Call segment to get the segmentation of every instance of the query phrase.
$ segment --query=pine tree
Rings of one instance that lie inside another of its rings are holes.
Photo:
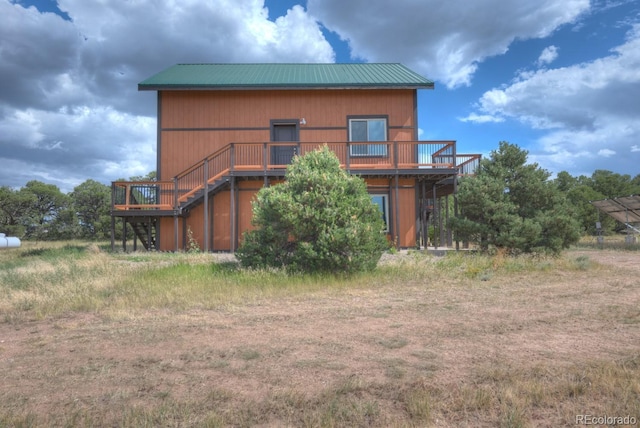
[[[527,164],[528,152],[507,142],[500,142],[498,150],[491,153],[490,159],[483,159],[476,176],[463,179],[458,190],[458,199],[462,214],[451,220],[451,225],[459,238],[478,243],[482,250],[493,248],[503,249],[513,253],[547,252],[556,254],[578,240],[580,236],[580,227],[573,217],[564,195],[553,182],[549,180],[550,174],[536,164]]]
[[[290,271],[347,273],[374,269],[382,253],[388,246],[384,232],[384,224],[379,209],[372,201],[361,178],[349,175],[341,169],[337,157],[326,147],[295,158],[287,170],[284,183],[261,189],[254,200],[252,224],[257,228],[246,233],[237,254],[242,265],[252,267],[284,267]]]

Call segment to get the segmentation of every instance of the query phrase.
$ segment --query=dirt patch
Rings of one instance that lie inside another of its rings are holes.
[[[361,382],[370,385],[392,385],[420,381],[448,390],[471,384],[479,372],[492,367],[569,367],[592,361],[613,361],[640,353],[640,257],[634,253],[606,251],[574,251],[567,257],[587,259],[596,266],[582,271],[512,275],[459,283],[435,283],[427,277],[391,287],[324,292],[293,298],[267,299],[250,304],[176,313],[148,310],[116,318],[87,314],[74,314],[52,320],[0,325],[1,412],[6,415],[30,413],[46,420],[55,414],[80,412],[102,418],[134,406],[153,409],[168,401],[186,402],[208,397],[214,403],[234,401],[259,403],[267,397],[283,394],[308,398],[345,383]],[[440,419],[437,425],[448,425]]]

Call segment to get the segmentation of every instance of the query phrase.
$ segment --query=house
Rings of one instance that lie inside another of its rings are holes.
[[[442,197],[455,191],[457,176],[471,172],[477,166],[480,156],[457,154],[455,141],[418,141],[417,91],[434,88],[434,83],[400,64],[373,64],[177,64],[141,82],[138,90],[157,91],[157,182],[112,182],[112,232],[118,218],[124,225],[123,245],[126,250],[127,230],[134,230],[134,246],[140,240],[147,249],[170,251],[196,246],[205,251],[235,251],[242,240],[243,232],[251,228],[251,201],[260,188],[282,182],[287,165],[295,155],[303,155],[326,144],[334,151],[347,171],[365,179],[372,198],[379,206],[386,223],[389,237],[399,247],[413,247],[425,243],[427,226]]]

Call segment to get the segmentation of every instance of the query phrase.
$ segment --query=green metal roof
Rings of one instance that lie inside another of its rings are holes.
[[[198,89],[309,89],[334,88],[433,89],[434,83],[400,64],[391,63],[311,64],[293,64],[177,64],[145,80],[138,85],[139,90]]]

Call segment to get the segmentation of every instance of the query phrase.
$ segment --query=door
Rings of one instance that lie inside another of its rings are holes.
[[[288,121],[285,123],[277,123],[277,121],[272,121],[272,142],[298,142],[298,127],[297,122]],[[281,146],[272,146],[270,156],[271,154],[270,164],[275,165],[288,165],[296,153],[297,145],[292,143],[291,145]]]

